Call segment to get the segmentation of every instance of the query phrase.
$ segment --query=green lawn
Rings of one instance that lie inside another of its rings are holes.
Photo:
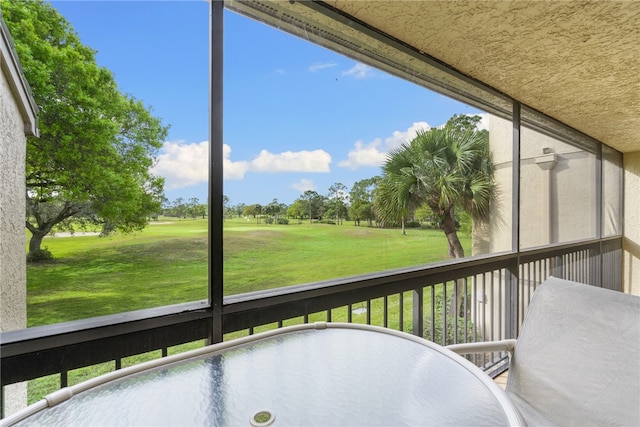
[[[202,219],[177,221],[172,219],[164,219],[139,233],[102,238],[97,236],[47,237],[43,243],[56,257],[52,262],[27,265],[28,293],[27,297],[28,323],[30,327],[207,298],[207,221]],[[234,218],[224,222],[224,282],[226,295],[305,283],[439,261],[447,258],[447,240],[439,230],[409,229],[404,237],[399,231],[355,226],[351,223],[340,225],[313,224],[267,225]],[[28,400],[33,403],[59,387],[59,375],[53,375],[29,382]],[[114,363],[110,362],[69,372],[69,385],[114,370]],[[121,365],[126,366],[159,357],[161,352],[157,351],[124,359]],[[382,298],[371,302],[372,323],[382,325]],[[411,297],[408,292],[404,297],[405,326],[411,323]],[[346,307],[332,310],[332,321],[347,321],[348,311]],[[389,311],[389,326],[400,330],[398,309]],[[204,342],[196,342],[169,349],[170,354],[202,346]],[[399,295],[389,296],[389,307],[398,307]],[[365,323],[366,314],[352,314],[354,322]],[[310,321],[326,320],[326,313],[310,315]],[[471,238],[460,235],[463,245],[468,252]],[[264,325],[255,328],[255,332],[271,329],[276,325]],[[303,322],[302,318],[286,320],[285,325]],[[232,334],[224,339],[245,335],[246,331]]]
[[[139,233],[104,238],[95,236],[58,237],[46,238],[43,244],[53,253],[55,261],[28,266],[28,325],[34,326],[203,299],[207,299],[207,220],[197,219],[154,223]],[[341,225],[312,224],[268,225],[235,219],[224,222],[224,282],[226,295],[311,282],[437,261],[447,258],[447,245],[445,235],[439,230],[409,229],[404,237],[398,230],[356,227],[349,223]],[[470,239],[461,235],[463,244],[469,251]]]
[[[207,298],[207,221],[199,220],[152,225],[140,233],[103,238],[96,236],[58,237],[46,238],[42,245],[48,247],[55,257],[53,262],[29,265],[27,269],[28,297],[28,325],[33,326],[97,316]]]

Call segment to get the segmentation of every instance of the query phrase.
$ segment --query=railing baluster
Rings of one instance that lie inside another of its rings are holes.
[[[540,283],[544,281],[545,277],[544,279],[543,268],[544,260],[539,260],[537,261],[538,271],[538,282],[535,283]],[[535,287],[534,288],[534,292],[535,290],[537,286]]]
[[[463,316],[463,331],[464,335],[462,341],[464,343],[468,342],[468,313],[469,300],[468,291],[468,278],[464,278],[464,287],[463,292],[464,290],[463,311],[464,315]]]
[[[477,337],[478,325],[478,312],[480,308],[480,302],[478,299],[478,291],[477,287],[478,277],[477,275],[473,277],[472,290],[472,301],[474,309],[473,310],[473,343],[478,341]],[[476,353],[473,353],[473,363],[477,365],[478,361],[477,362],[478,356]]]
[[[372,300],[368,299],[366,305],[366,324],[369,325],[371,324],[371,301]]]
[[[404,331],[404,297],[403,292],[399,293],[399,331]]]
[[[331,322],[332,320],[332,311],[333,310],[330,309],[326,310],[326,320],[327,322]]]
[[[503,280],[503,275],[498,275],[498,285],[499,289],[498,300],[498,328],[499,326],[498,335],[498,339],[503,339],[504,335],[503,331],[506,326],[506,322],[503,322],[503,313],[505,305],[505,301],[503,299],[505,288],[505,284]]]
[[[448,302],[447,295],[447,282],[444,282],[443,286],[442,309],[442,330],[441,345],[446,345],[447,325],[447,305],[448,307],[447,300]]]
[[[496,337],[495,336],[496,325],[494,321],[494,314],[496,310],[495,307],[496,307],[495,300],[496,296],[495,283],[495,276],[491,274],[491,280],[490,284],[491,292],[491,308],[490,317],[491,330],[490,334],[491,338],[491,341],[495,341]],[[495,354],[494,352],[491,352],[491,363],[493,363]]]
[[[572,252],[573,253],[566,254],[566,263],[567,274],[568,280],[574,280],[575,276],[574,253]]]
[[[435,285],[429,286],[430,290],[431,304],[430,323],[431,327],[430,336],[430,340],[434,342],[436,341],[435,334],[435,322],[436,318],[435,309],[436,305],[435,304],[436,294],[435,289]]]
[[[486,320],[487,315],[486,314],[487,306],[486,281],[486,275],[483,275],[482,282],[482,293],[483,297],[482,314],[482,337],[483,341],[487,341],[486,326]]]
[[[568,255],[569,261],[569,273],[571,278],[568,280],[574,280],[576,276],[576,261],[575,263],[576,254],[577,253],[573,252]]]
[[[528,263],[527,266],[528,283],[527,290],[527,301],[531,301],[532,286],[535,285],[535,278],[532,278],[531,269],[531,263]]]
[[[589,251],[585,250],[581,252],[583,252],[582,264],[581,262],[582,267],[584,283],[589,283],[596,284],[592,279],[590,276],[589,271]]]
[[[577,251],[574,253],[575,267],[576,271],[575,276],[577,281],[581,281],[583,280],[582,271],[582,251]]]
[[[576,280],[581,281],[585,278],[583,276],[582,273],[583,273],[582,268],[582,264],[583,252],[581,251],[577,251],[574,256],[575,260],[576,276]]]
[[[585,250],[581,252],[583,252],[583,257],[581,265],[582,265],[583,277],[584,278],[583,282],[585,283],[589,283],[596,284],[592,279],[591,275],[589,273],[589,260],[590,258],[589,251]]]
[[[115,362],[115,370],[120,370],[122,367],[122,359],[120,358],[116,358],[114,362]]]
[[[352,304],[348,304],[348,310],[347,321],[348,323],[352,323]]]
[[[65,370],[60,373],[60,388],[64,388],[68,386],[68,371]]]
[[[453,343],[458,342],[458,321],[460,316],[458,302],[459,295],[458,288],[458,284],[461,279],[455,279],[453,287],[453,294],[452,299],[455,303],[455,309],[451,315],[453,331]]]
[[[527,280],[524,284],[525,288],[523,288],[523,317],[524,319],[524,314],[526,311],[528,307],[528,302],[530,301],[531,289],[531,281],[529,275],[527,275]],[[527,263],[525,267],[528,270],[530,263]]]
[[[522,322],[522,317],[524,309],[522,302],[524,298],[524,269],[522,263],[518,267],[519,276],[518,277],[518,285],[517,283],[518,291],[518,298],[517,302],[518,310],[518,318],[517,322],[519,326]]]
[[[388,326],[388,297],[386,294],[383,298],[383,325],[386,329]]]
[[[423,289],[422,287],[414,289],[412,293],[412,304],[413,308],[412,313],[412,331],[414,335],[422,337],[423,335],[423,321],[424,317],[423,310],[424,310],[423,303]]]

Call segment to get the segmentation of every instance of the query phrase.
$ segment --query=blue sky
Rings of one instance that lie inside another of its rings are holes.
[[[415,130],[442,125],[455,113],[474,114],[482,111],[402,80],[313,44],[229,11],[225,11],[224,126],[224,192],[234,204],[268,203],[275,198],[289,205],[307,189],[326,195],[331,184],[339,182],[350,188],[356,181],[378,175],[387,150],[415,136]],[[209,4],[199,1],[51,1],[52,5],[70,22],[84,43],[97,51],[96,62],[112,71],[121,90],[143,101],[170,129],[153,172],[166,178],[165,193],[168,199],[197,197],[202,203],[207,201],[208,113],[208,64]]]

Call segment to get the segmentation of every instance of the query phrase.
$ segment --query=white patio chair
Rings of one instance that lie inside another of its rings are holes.
[[[538,287],[531,301],[518,339],[487,343],[458,344],[447,347],[458,354],[479,353],[489,351],[508,351],[512,354],[506,388],[507,394],[529,425],[588,426],[640,426],[640,297],[551,277]]]

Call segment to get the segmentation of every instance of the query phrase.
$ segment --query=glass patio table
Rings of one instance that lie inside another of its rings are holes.
[[[169,425],[250,426],[365,425],[369,426],[408,425],[522,425],[521,419],[503,391],[476,366],[445,348],[409,334],[373,326],[335,323],[317,323],[288,327],[219,344],[116,371],[51,394],[41,401],[4,420],[2,425],[62,425],[66,426],[113,425]]]

